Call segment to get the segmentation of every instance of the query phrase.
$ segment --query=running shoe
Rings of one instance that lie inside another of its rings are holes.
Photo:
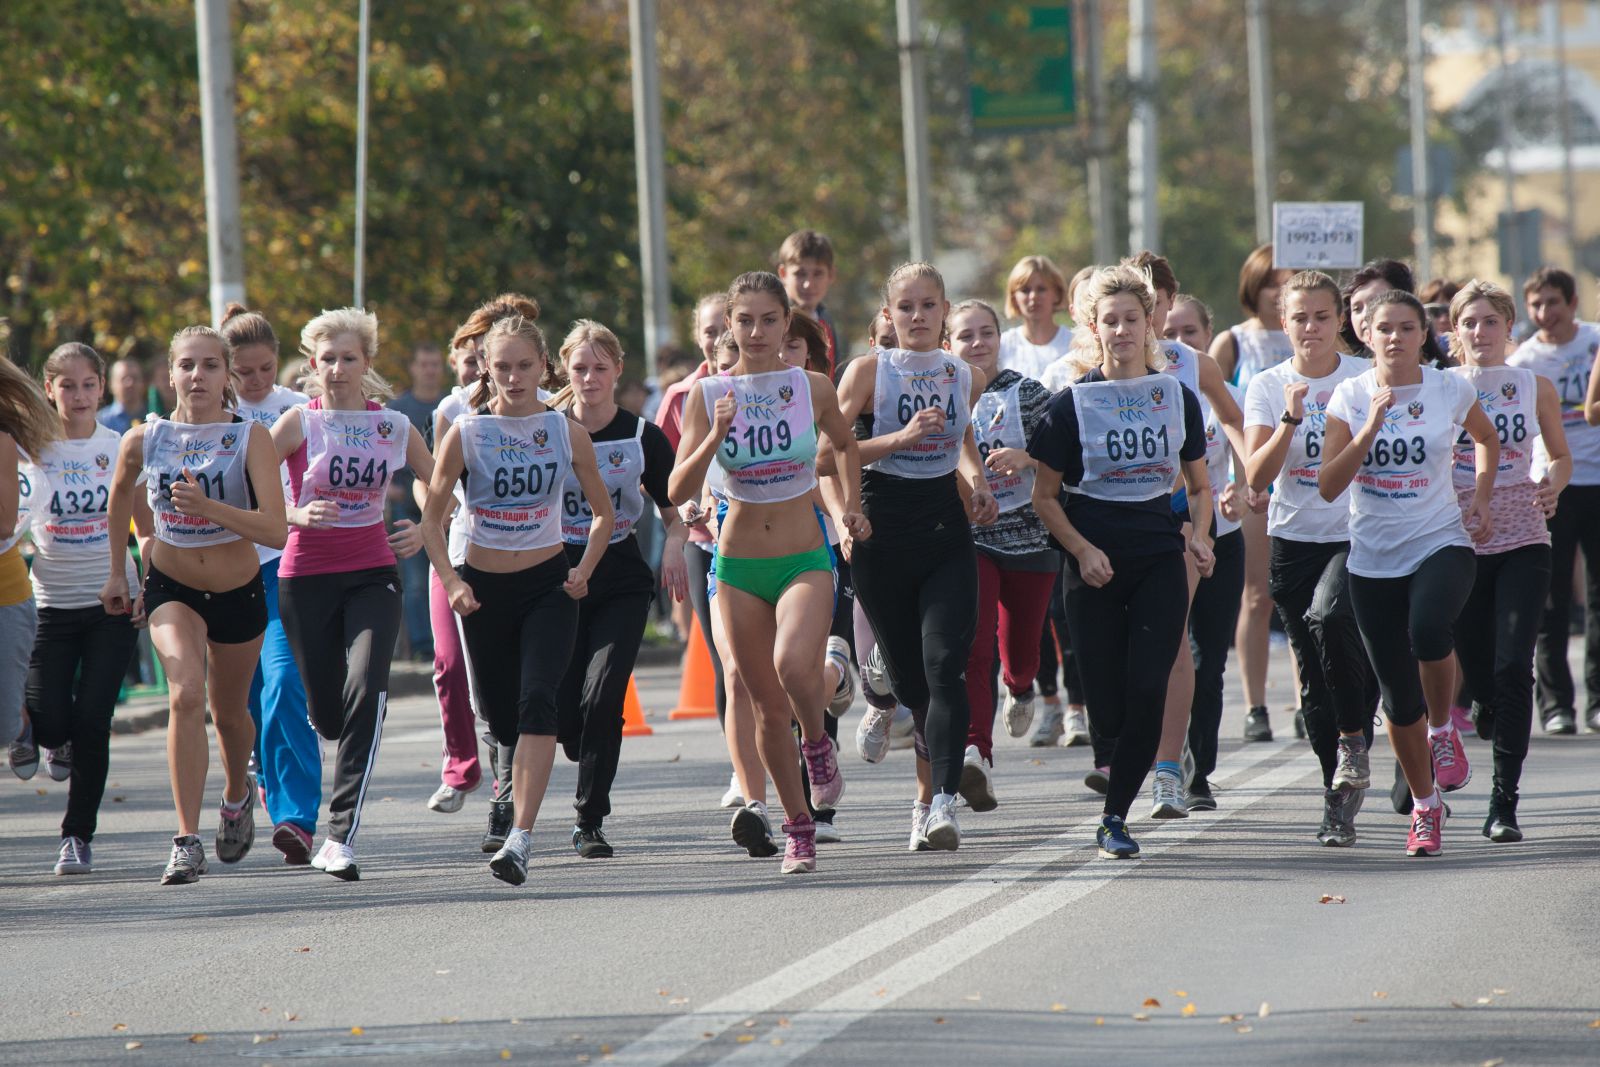
[[[1325,846],[1334,847],[1351,847],[1355,842],[1356,837],[1354,827],[1345,821],[1346,801],[1346,792],[1336,789],[1324,789],[1324,814],[1317,835],[1318,841]]]
[[[584,859],[609,858],[614,857],[614,850],[599,827],[587,828],[575,826],[572,835],[572,843],[579,857]]]
[[[1588,732],[1593,733],[1600,732],[1600,708],[1588,713],[1586,719],[1586,728]]]
[[[1103,795],[1107,793],[1109,786],[1109,767],[1094,767],[1084,776],[1084,783],[1091,791]]]
[[[729,786],[719,802],[719,808],[724,809],[738,808],[744,806],[744,799],[736,772],[730,776]]]
[[[1087,745],[1091,742],[1087,711],[1082,706],[1069,706],[1065,712],[1064,733],[1059,742],[1061,747],[1077,747]]]
[[[58,782],[65,781],[70,778],[73,764],[73,755],[72,744],[69,740],[58,748],[42,750],[46,769],[51,779]]]
[[[1053,704],[1046,702],[1042,714],[1038,716],[1034,729],[1028,738],[1029,747],[1055,747],[1065,734],[1063,707],[1058,703]]]
[[[842,843],[842,836],[834,821],[836,813],[830,812],[818,812],[813,821],[816,829],[815,839],[818,844]]]
[[[935,795],[930,805],[925,830],[925,836],[929,850],[955,851],[960,847],[960,829],[956,819],[955,810],[956,797],[942,792]]]
[[[1523,834],[1517,821],[1516,810],[1518,798],[1515,793],[1507,794],[1496,788],[1491,793],[1488,814],[1482,832],[1485,837],[1496,843],[1513,843],[1523,840]]]
[[[1012,738],[1019,738],[1024,736],[1033,722],[1035,710],[1035,695],[1032,686],[1023,694],[1014,694],[1008,688],[1004,688],[1002,716],[1007,732]]]
[[[21,733],[9,744],[9,761],[12,771],[19,779],[26,780],[32,779],[37,771],[39,760],[39,748],[34,744],[31,723],[25,723]]]
[[[919,802],[913,802],[912,817],[910,836],[908,846],[908,851],[915,852],[926,851],[930,849],[926,833],[930,810],[930,805]]]
[[[1542,724],[1545,733],[1552,735],[1570,735],[1576,733],[1576,715],[1571,709],[1560,709],[1545,717]]]
[[[1151,819],[1178,819],[1187,818],[1188,812],[1183,802],[1183,792],[1180,777],[1168,771],[1157,771],[1152,780],[1152,803]]]
[[[811,803],[818,808],[836,808],[845,791],[845,782],[837,762],[833,741],[826,735],[814,741],[802,741],[800,747],[806,766],[811,789]]]
[[[868,695],[886,699],[892,697],[892,687],[882,655],[881,646],[875,644],[861,664],[861,677]]]
[[[966,749],[958,790],[959,794],[974,812],[985,812],[993,810],[999,805],[994,793],[988,769],[976,745],[969,745]]]
[[[1467,731],[1473,729],[1473,717],[1471,708],[1457,705],[1453,705],[1450,710],[1451,722],[1458,731]]]
[[[273,828],[272,845],[283,854],[285,864],[299,866],[311,864],[313,844],[312,835],[295,824],[288,822],[279,822]]]
[[[1480,740],[1493,741],[1495,717],[1492,706],[1474,701],[1472,705],[1472,720],[1476,735]]]
[[[311,862],[311,866],[342,880],[349,881],[359,880],[360,872],[353,849],[348,844],[325,839],[321,848]]]
[[[58,859],[53,868],[55,875],[59,876],[90,873],[92,869],[91,862],[91,849],[89,843],[78,837],[69,835],[62,840]]]
[[[1185,806],[1189,812],[1217,810],[1218,806],[1208,780],[1196,777],[1185,790]]]
[[[473,790],[462,790],[442,783],[427,801],[427,808],[436,812],[449,814],[458,812],[463,808],[467,795]]]
[[[161,879],[161,885],[193,884],[208,869],[203,846],[198,835],[174,836],[171,856]]]
[[[857,726],[855,737],[858,753],[863,760],[869,763],[879,763],[886,757],[891,747],[891,731],[895,714],[894,710],[881,710],[869,705]]]
[[[247,791],[241,806],[232,812],[225,802],[220,808],[219,824],[215,838],[215,850],[219,861],[230,864],[237,863],[248,853],[253,843],[255,832],[253,812],[255,804],[254,783],[247,783]]]
[[[1406,849],[1407,856],[1438,856],[1442,850],[1442,829],[1445,818],[1445,809],[1442,800],[1429,808],[1417,807],[1414,812]]]
[[[525,884],[531,841],[530,831],[517,828],[510,831],[504,845],[498,850],[489,863],[490,871],[495,878],[514,886]]]
[[[1104,815],[1097,831],[1096,836],[1100,857],[1112,859],[1122,859],[1131,858],[1139,854],[1139,846],[1127,832],[1124,819],[1113,815]]]
[[[810,873],[816,871],[815,823],[808,817],[803,817],[801,821],[786,822],[781,826],[786,838],[785,853],[781,868],[783,874]]]
[[[1470,782],[1471,770],[1464,748],[1460,731],[1452,725],[1447,733],[1435,735],[1430,730],[1429,741],[1437,784],[1441,792],[1452,792],[1460,789]]]
[[[914,747],[916,730],[914,713],[904,705],[896,705],[890,729],[890,749],[901,750]]]
[[[827,708],[828,713],[836,718],[840,717],[850,710],[856,696],[856,673],[851,669],[849,644],[842,636],[832,635],[827,640],[827,659],[834,664],[840,676],[838,683]]]
[[[755,801],[740,808],[734,815],[730,824],[730,833],[736,844],[745,849],[750,857],[761,858],[774,856],[779,851],[773,837],[769,816],[764,803]]]
[[[514,815],[514,806],[512,802],[491,801],[487,829],[480,843],[481,852],[494,854],[505,845]]]
[[[1302,740],[1308,738],[1304,709],[1295,707],[1293,715],[1293,726],[1295,737]]]
[[[1370,757],[1364,737],[1340,735],[1337,744],[1337,766],[1332,778],[1332,788],[1363,790],[1369,788],[1371,783]]]
[[[1273,740],[1273,734],[1270,724],[1268,712],[1266,706],[1254,706],[1248,710],[1244,727],[1243,738],[1244,742],[1269,742]]]

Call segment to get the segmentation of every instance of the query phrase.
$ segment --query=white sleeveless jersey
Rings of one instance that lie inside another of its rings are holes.
[[[1206,463],[1210,487],[1212,491],[1216,534],[1219,538],[1240,528],[1241,522],[1223,516],[1218,502],[1231,477],[1232,450],[1218,414],[1212,407],[1202,401],[1205,418],[1206,446]],[[1239,388],[1228,383],[1226,386],[1237,402],[1243,400]]]
[[[387,490],[395,472],[405,465],[411,425],[406,416],[385,408],[349,411],[300,407],[306,452],[306,465],[296,503],[302,508],[319,499],[332,501],[338,506],[338,516],[330,525],[339,528],[358,528],[382,523]]]
[[[616,544],[632,534],[644,512],[645,502],[641,483],[644,475],[645,461],[642,439],[646,422],[641,418],[631,439],[594,443],[597,463],[611,501],[615,516],[615,524],[608,543]],[[587,544],[592,520],[592,512],[577,476],[569,471],[563,495],[561,533],[563,541],[570,544]]]
[[[1528,369],[1552,382],[1560,400],[1563,426],[1572,458],[1572,485],[1600,485],[1600,427],[1589,426],[1584,417],[1585,398],[1589,380],[1600,345],[1600,325],[1580,321],[1575,337],[1566,344],[1558,346],[1541,342],[1535,337],[1523,343],[1507,360],[1510,365]],[[1535,441],[1531,475],[1536,480],[1543,477],[1549,463],[1541,438]]]
[[[281,416],[297,404],[306,404],[310,400],[305,394],[275,385],[270,393],[258,403],[240,399],[235,409],[236,413],[246,420],[260,424],[270,431]],[[285,501],[292,501],[294,495],[287,462],[281,462],[279,468]],[[259,561],[264,564],[282,556],[282,550],[257,544],[256,548]]]
[[[1476,402],[1475,390],[1465,378],[1424,366],[1421,384],[1394,388],[1394,401],[1355,478],[1350,491],[1350,572],[1364,577],[1383,578],[1408,576],[1431,554],[1450,545],[1470,546],[1452,482],[1453,448],[1460,426]],[[1356,435],[1367,422],[1373,395],[1379,388],[1375,368],[1338,385],[1327,412],[1345,422]]]
[[[18,479],[19,494],[16,524],[12,535],[0,540],[0,554],[9,551],[27,533],[35,517],[36,498],[43,495],[38,472],[28,454],[18,446],[19,463],[17,475]]]
[[[562,490],[571,474],[572,455],[567,417],[559,412],[549,411],[517,418],[474,413],[457,420],[466,473],[466,511],[469,542],[484,548],[519,551],[547,548],[562,543],[559,509]]]
[[[1537,376],[1529,369],[1510,366],[1488,367],[1459,366],[1449,372],[1465,379],[1474,387],[1479,404],[1495,428],[1500,444],[1499,462],[1494,484],[1497,489],[1530,482],[1534,443],[1540,437],[1537,411]],[[1475,445],[1471,437],[1463,431],[1455,442],[1453,476],[1456,489],[1474,489],[1476,485]]]
[[[893,452],[866,466],[873,471],[910,478],[927,479],[948,475],[956,470],[966,429],[970,421],[971,368],[947,351],[919,352],[889,348],[878,353],[873,406],[873,437],[882,437],[904,428],[920,412],[933,406],[945,410],[946,422],[944,432],[927,436],[909,448]]]
[[[1180,384],[1175,377],[1162,372],[1128,380],[1081,382],[1071,384],[1085,471],[1078,486],[1068,486],[1068,491],[1107,501],[1132,502],[1152,499],[1169,493],[1181,470],[1180,452],[1185,440],[1184,401]]]
[[[1247,389],[1252,379],[1262,371],[1288,360],[1293,354],[1292,344],[1284,330],[1248,330],[1236,325],[1229,331],[1234,340],[1236,351],[1234,381],[1240,388]]]
[[[789,368],[779,371],[750,375],[722,375],[705,377],[699,384],[708,416],[714,421],[714,408],[720,397],[731,392],[737,405],[734,419],[715,455],[725,474],[724,488],[730,499],[753,503],[776,503],[808,494],[816,484],[815,463],[817,444],[809,381],[803,368]]]
[[[980,455],[986,462],[991,451],[1007,448],[1026,450],[1028,444],[1022,418],[1020,403],[1020,389],[1027,378],[1020,378],[1002,391],[987,391],[980,396],[972,411],[972,426]],[[994,496],[1002,514],[1030,505],[1035,477],[1032,468],[1010,475],[999,474],[986,466],[985,471],[990,491]]]
[[[458,503],[451,517],[447,532],[447,547],[448,557],[452,565],[459,566],[464,563],[468,544],[467,533],[467,514],[464,485],[458,481],[453,493]],[[468,397],[470,386],[457,386],[443,398],[434,413],[434,442],[442,442],[444,435],[440,427],[446,419],[452,425],[470,412]]]
[[[247,477],[246,461],[251,424],[244,421],[203,424],[186,424],[153,417],[146,425],[143,442],[145,478],[148,502],[154,517],[155,537],[175,547],[204,547],[239,540],[239,535],[202,517],[180,514],[173,506],[170,495],[171,484],[190,474],[208,498],[241,508],[253,508],[255,503]]]
[[[1166,373],[1175,377],[1204,403],[1204,398],[1200,387],[1198,361],[1201,353],[1182,342],[1174,340],[1160,340],[1161,351],[1167,360]]]

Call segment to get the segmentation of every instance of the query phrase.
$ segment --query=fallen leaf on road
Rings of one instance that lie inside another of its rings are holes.
[[[881,987],[877,990],[876,990],[874,995],[877,997],[883,997],[887,995],[887,991],[886,987]]]
[[[741,1034],[736,1036],[736,1043],[745,1044],[754,1042],[754,1035],[750,1034]]]
[[[774,1037],[770,1040],[770,1044],[775,1047],[782,1046],[784,1042],[782,1038]]]
[[[1487,1005],[1492,1004],[1494,998],[1490,997],[1476,997],[1476,1003],[1480,1005]]]
[[[308,946],[303,946],[305,947],[300,947],[293,950],[297,953],[309,953],[312,949]]]
[[[125,802],[125,797],[120,795],[112,796],[112,803],[121,803]]]
[[[942,1025],[946,1023],[945,1017],[941,1016],[939,1017],[935,1017],[933,1021],[936,1025]]]
[[[48,795],[48,791],[44,788],[36,788],[36,795],[43,796]]]
[[[451,969],[440,969],[435,971],[435,974],[440,976],[447,975],[451,973]]]
[[[1465,1005],[1457,1000],[1450,1000],[1450,1006],[1455,1009],[1464,1009]]]
[[[1271,1013],[1271,1005],[1267,1002],[1263,1001],[1258,1010],[1258,1017],[1265,1020]]]
[[[112,1030],[116,1032],[126,1031],[128,1028],[127,1024],[119,1022],[113,1025]]]
[[[1593,1029],[1600,1029],[1600,1019],[1595,1019],[1588,1024],[1588,1028]]]
[[[1253,1032],[1253,1028],[1248,1025],[1240,1025],[1235,1028],[1236,1032],[1240,1034],[1247,1034]]]
[[[1058,1003],[1052,1003],[1050,1010],[1056,1013],[1064,1012],[1066,1009],[1064,1004]]]
[[[712,1032],[708,1031],[707,1032],[703,1032],[702,1037],[705,1039],[712,1039],[716,1035]]]
[[[1183,998],[1187,998],[1189,995],[1186,990],[1180,990],[1172,990],[1173,995]]]
[[[1498,996],[1503,996],[1507,995],[1509,991],[1505,989],[1497,988],[1492,990],[1493,995]]]
[[[1319,899],[1319,903],[1324,904],[1342,904],[1346,903],[1346,897],[1327,894],[1322,894]]]
[[[1161,1005],[1158,999],[1151,997],[1145,999],[1142,1003],[1142,1007],[1153,1008],[1159,1008]]]
[[[1140,1022],[1148,1022],[1150,1017],[1148,1013],[1142,1012],[1132,1014],[1132,1020]]]
[[[1040,759],[1034,758],[1027,761],[1032,765],[1043,766],[1043,761]]]
[[[453,1016],[440,1018],[440,1022],[443,1024],[454,1024],[459,1022],[459,1017]]]
[[[291,1013],[286,1011],[283,1013],[286,1021],[298,1021],[299,1017],[297,1013]]]
[[[268,1035],[257,1034],[252,1036],[252,1044],[257,1045],[278,1040],[279,1036],[276,1032]]]
[[[518,1018],[511,1018],[509,1021],[509,1025],[522,1025],[522,1021]]]
[[[689,997],[674,997],[669,1000],[669,1005],[684,1005],[689,1003]]]
[[[1386,999],[1389,997],[1389,993],[1385,991],[1374,991],[1372,995],[1377,999]]]
[[[1193,1002],[1186,1004],[1182,1010],[1182,1014],[1187,1017],[1195,1015],[1197,1012],[1197,1007]]]
[[[780,1017],[777,1021],[777,1026],[781,1028],[789,1028],[791,1024],[790,1020],[785,1017]]]
[[[353,1026],[350,1030],[351,1036],[364,1036],[364,1028],[357,1026]]]
[[[743,1027],[748,1028],[754,1028],[757,1024],[755,1019],[747,1019],[742,1024]]]
[[[982,999],[981,993],[975,993],[964,996],[964,999],[970,1002],[980,1002]]]
[[[604,1055],[609,1055],[612,1051],[611,1045],[606,1044],[601,1044],[599,1051]]]
[[[1356,1016],[1352,1018],[1352,1022],[1358,1024],[1364,1024],[1368,1021],[1366,1017],[1362,1016]]]
[[[510,1060],[512,1056],[510,1049],[502,1049],[500,1053],[500,1059],[505,1060]]]
[[[142,1048],[142,1042],[136,1041],[127,1041],[124,1046],[125,1050],[136,1050]]]
[[[671,990],[666,988],[658,988],[657,995],[663,997],[671,996]]]
[[[672,763],[679,762],[681,758],[681,754],[675,753],[666,761]]]
[[[73,1010],[66,1013],[68,1017],[79,1017],[82,1013],[78,1011]]]
[[[1503,1058],[1498,1058],[1484,1061],[1481,1067],[1501,1067],[1505,1062]]]
[[[198,1044],[203,1043],[209,1040],[208,1034],[200,1033],[194,1033],[188,1039],[189,1043]]]

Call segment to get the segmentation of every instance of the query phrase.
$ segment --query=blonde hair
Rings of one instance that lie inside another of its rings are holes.
[[[334,310],[326,310],[305,324],[300,334],[299,351],[306,358],[311,369],[306,381],[304,391],[308,396],[316,397],[323,394],[316,375],[316,349],[320,344],[347,334],[356,336],[367,364],[361,379],[360,386],[363,397],[370,401],[384,402],[395,396],[392,387],[375,368],[374,361],[378,346],[378,319],[370,312],[361,308],[348,307]]]
[[[1014,295],[1035,275],[1043,275],[1056,291],[1058,309],[1066,309],[1069,297],[1066,280],[1060,268],[1046,255],[1030,255],[1022,258],[1014,265],[1007,279],[1004,309],[1009,318],[1021,318],[1022,314]]]
[[[561,384],[561,376],[550,359],[545,336],[535,319],[516,314],[496,319],[484,336],[483,343],[485,360],[483,370],[473,388],[469,401],[471,408],[477,409],[487,404],[494,396],[494,385],[488,368],[491,351],[497,344],[509,339],[519,339],[532,345],[546,365],[539,385],[547,389]]]
[[[559,348],[558,357],[562,372],[569,380],[549,401],[549,406],[559,408],[567,406],[574,398],[575,388],[565,370],[572,356],[580,348],[587,345],[610,361],[620,371],[625,358],[620,342],[614,332],[599,322],[587,319],[580,319],[575,321]]]
[[[1145,343],[1145,364],[1151,372],[1161,372],[1167,367],[1167,361],[1155,336],[1151,321],[1155,307],[1154,287],[1147,273],[1129,264],[1120,264],[1098,270],[1079,286],[1072,314],[1075,322],[1080,323],[1074,335],[1071,359],[1079,375],[1101,367],[1104,361],[1104,349],[1095,327],[1098,306],[1103,300],[1124,293],[1133,294],[1139,301],[1147,319]]]
[[[223,406],[225,410],[230,410],[237,406],[237,400],[232,369],[232,347],[225,336],[209,326],[201,325],[191,325],[178,330],[173,336],[169,345],[168,358],[169,372],[175,358],[177,349],[181,343],[198,339],[215,341],[222,352],[225,374],[225,384],[223,392]]]
[[[0,430],[10,435],[21,449],[31,457],[37,458],[48,445],[62,436],[61,422],[55,409],[36,382],[4,356],[0,354]]]
[[[1493,283],[1474,278],[1463,285],[1452,298],[1449,305],[1450,322],[1453,329],[1469,304],[1479,300],[1487,300],[1495,310],[1505,319],[1508,330],[1516,320],[1516,304],[1510,294],[1503,288]]]
[[[958,315],[972,311],[979,311],[986,312],[993,320],[998,331],[1002,328],[999,316],[995,309],[986,301],[975,298],[971,298],[959,302],[953,305],[947,317],[948,320],[952,320]]]
[[[923,279],[932,279],[938,286],[943,297],[945,293],[945,284],[941,274],[934,266],[926,262],[907,262],[899,265],[890,273],[885,283],[882,294],[884,306],[888,306],[890,302],[889,292],[895,285],[905,282]]]

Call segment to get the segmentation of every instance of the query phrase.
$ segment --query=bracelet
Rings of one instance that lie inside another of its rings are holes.
[[[1293,426],[1299,426],[1304,422],[1303,417],[1299,418],[1293,417],[1285,410],[1280,419],[1281,423]]]

